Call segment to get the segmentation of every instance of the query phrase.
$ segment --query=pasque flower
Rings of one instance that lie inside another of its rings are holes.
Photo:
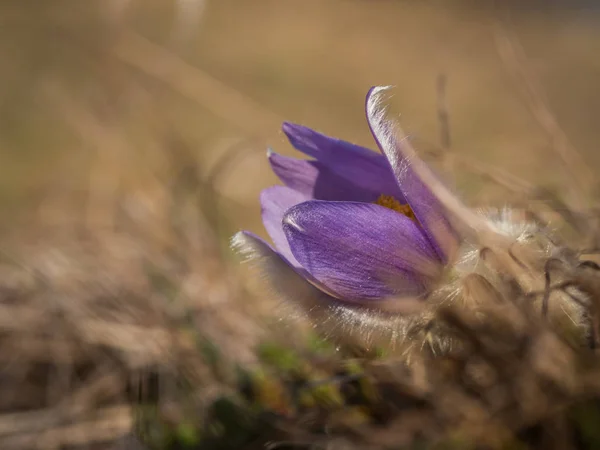
[[[274,172],[284,184],[265,189],[261,194],[262,219],[265,227],[274,244],[274,249],[247,230],[234,236],[234,242],[241,246],[259,248],[263,256],[282,260],[306,281],[324,293],[324,297],[349,305],[370,306],[391,298],[425,298],[436,284],[459,245],[459,238],[445,214],[445,209],[414,168],[415,160],[408,157],[401,142],[394,136],[392,123],[388,122],[380,102],[385,88],[375,87],[368,92],[366,99],[366,112],[368,124],[381,153],[327,136],[300,125],[284,123],[283,130],[294,147],[312,159],[294,159],[269,151],[268,158]]]
[[[451,333],[435,321],[437,307],[448,299],[460,299],[463,307],[478,309],[481,302],[495,304],[518,285],[523,292],[538,292],[546,286],[541,308],[545,315],[548,308],[548,273],[543,271],[549,260],[563,257],[564,251],[533,223],[514,220],[510,211],[478,213],[463,205],[416,155],[408,143],[397,137],[395,124],[388,120],[381,102],[386,87],[373,87],[366,96],[366,113],[368,124],[380,152],[329,137],[303,126],[285,123],[282,129],[294,147],[312,159],[296,159],[268,152],[270,166],[284,184],[265,189],[261,194],[262,220],[274,247],[248,231],[239,232],[232,239],[233,246],[257,262],[279,298],[301,305],[311,321],[328,335],[367,344],[383,339],[392,343],[410,338],[409,349],[427,342],[434,352],[451,349]],[[586,333],[585,308],[565,294],[557,294],[550,306],[553,323],[576,323]]]

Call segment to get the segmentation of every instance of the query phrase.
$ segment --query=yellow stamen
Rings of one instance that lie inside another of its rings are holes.
[[[414,221],[416,220],[414,213],[410,206],[407,204],[401,204],[397,199],[392,196],[383,194],[376,200],[375,204],[379,205],[397,212],[402,214],[406,216],[410,219]]]

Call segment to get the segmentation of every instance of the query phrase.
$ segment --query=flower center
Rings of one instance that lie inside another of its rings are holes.
[[[392,196],[382,194],[374,203],[397,212],[404,215],[415,222],[416,219],[414,212],[408,204],[401,204],[397,199]]]

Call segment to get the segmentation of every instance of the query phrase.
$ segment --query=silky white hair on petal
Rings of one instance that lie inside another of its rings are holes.
[[[410,335],[412,330],[422,326],[430,312],[422,300],[414,298],[392,298],[378,302],[372,302],[372,307],[361,307],[345,303],[330,296],[306,280],[265,242],[249,233],[239,232],[231,240],[231,246],[248,262],[255,264],[259,270],[262,278],[267,282],[279,304],[280,309],[279,314],[293,320],[307,320],[320,330],[325,337],[367,346],[378,344],[388,345],[392,348],[401,343]]]

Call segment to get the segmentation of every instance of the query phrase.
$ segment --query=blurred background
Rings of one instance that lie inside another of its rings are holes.
[[[593,1],[547,1],[543,2],[343,0],[316,1],[160,0],[45,1],[7,0],[0,5],[0,131],[0,222],[5,226],[36,221],[57,225],[78,220],[93,227],[113,227],[123,215],[160,214],[164,185],[183,177],[173,159],[187,158],[187,171],[214,185],[210,194],[224,218],[222,237],[242,227],[260,231],[258,191],[276,182],[263,156],[268,145],[284,154],[294,154],[279,129],[283,119],[304,124],[322,132],[374,148],[362,111],[365,93],[371,85],[394,85],[393,110],[419,150],[426,151],[440,144],[439,102],[444,102],[449,118],[453,151],[547,185],[560,185],[561,162],[552,151],[553,141],[536,117],[517,73],[523,61],[501,52],[504,36],[517,43],[553,114],[570,140],[590,165],[598,164],[600,93],[599,89],[600,10]],[[466,173],[456,182],[460,193],[468,197],[485,190],[479,179]],[[444,93],[440,95],[439,76],[446,78]]]
[[[520,202],[531,184],[556,192],[569,190],[578,169],[594,173],[600,162],[600,88],[600,3],[594,1],[386,0],[3,0],[0,4],[0,352],[2,359],[0,414],[26,411],[30,420],[1,415],[2,448],[28,448],[33,436],[60,414],[83,414],[108,403],[118,405],[132,374],[147,366],[184,369],[203,402],[216,398],[216,386],[229,380],[220,373],[210,375],[186,338],[167,339],[192,324],[194,337],[199,332],[231,359],[254,363],[252,347],[269,326],[248,320],[262,305],[256,281],[238,272],[239,263],[227,246],[232,233],[247,228],[265,237],[260,220],[259,191],[277,182],[264,156],[268,146],[285,155],[296,154],[280,131],[283,120],[303,124],[329,135],[374,148],[363,110],[365,94],[372,85],[394,85],[391,109],[422,155],[437,164],[436,155],[450,151],[462,164],[446,175],[470,205],[501,206]],[[50,440],[56,449],[60,434],[71,445],[120,437],[132,427],[130,410],[123,406],[79,429],[61,428]]]

